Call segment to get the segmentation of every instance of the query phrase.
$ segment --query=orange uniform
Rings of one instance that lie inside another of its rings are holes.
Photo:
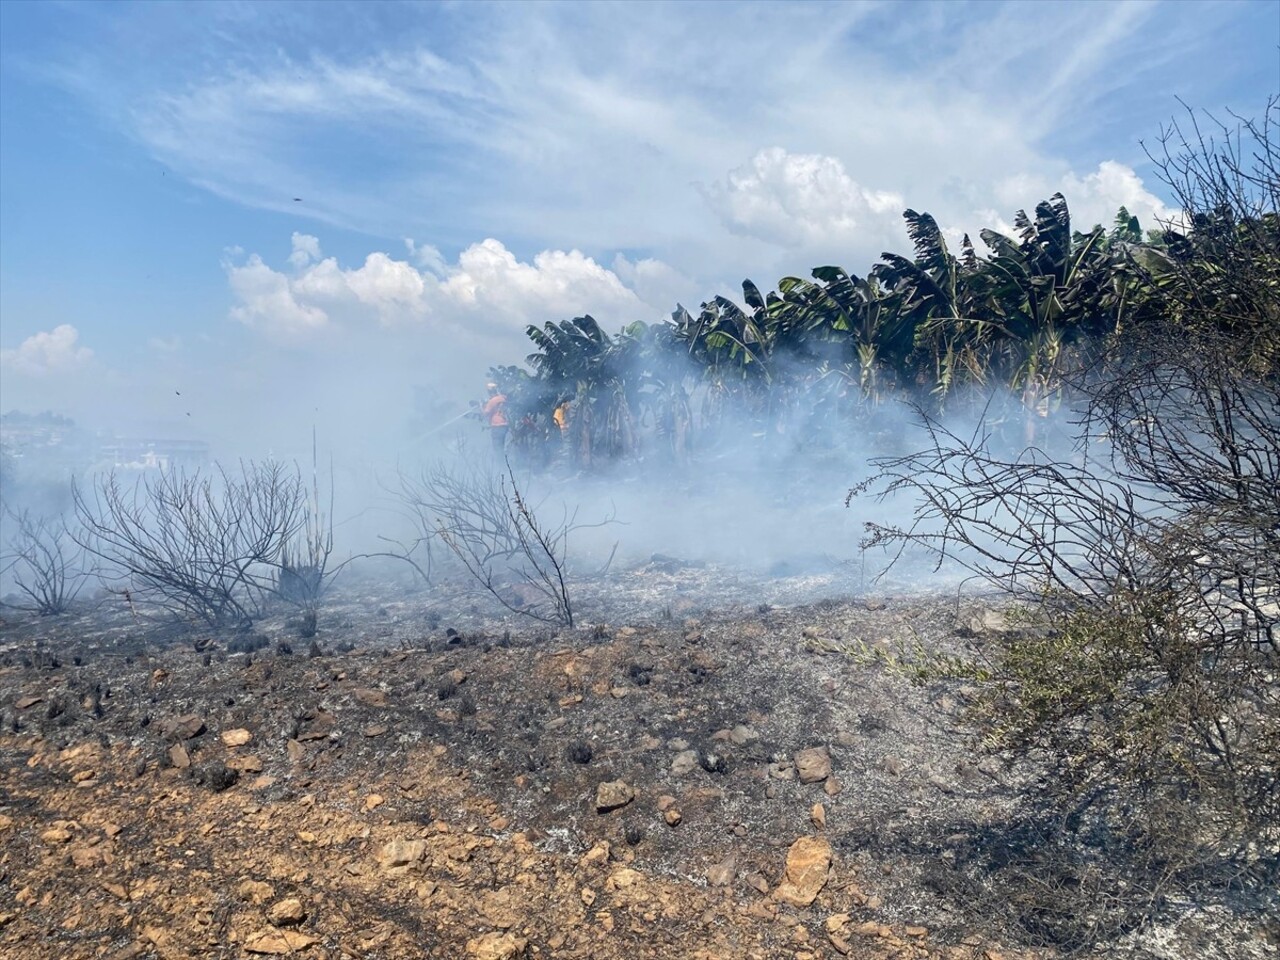
[[[507,427],[508,423],[504,410],[506,399],[505,395],[499,393],[489,398],[482,407],[482,412],[487,418],[490,427]]]

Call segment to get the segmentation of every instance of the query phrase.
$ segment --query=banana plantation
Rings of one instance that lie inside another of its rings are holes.
[[[1217,326],[1232,338],[1257,335],[1257,364],[1275,370],[1277,318],[1268,316],[1275,291],[1262,291],[1268,306],[1228,304],[1241,293],[1217,278],[1233,273],[1223,259],[1251,256],[1273,278],[1280,256],[1274,204],[1242,216],[1238,204],[1146,230],[1122,207],[1111,226],[1074,229],[1065,197],[1057,193],[1028,213],[1016,214],[1014,236],[983,229],[981,253],[966,234],[955,252],[932,215],[909,210],[903,215],[914,250],[910,256],[888,253],[863,276],[832,265],[816,267],[809,278],[785,276],[767,293],[751,280],[743,281],[741,300],[717,295],[694,313],[678,305],[667,322],[630,324],[613,335],[592,315],[527,328],[535,349],[524,368],[504,365],[490,372],[508,398],[511,421],[510,453],[532,467],[556,462],[581,470],[643,461],[676,467],[731,440],[759,444],[762,450],[820,449],[877,429],[877,415],[905,399],[936,415],[979,405],[995,429],[1020,442],[1034,442],[1052,413],[1071,401],[1073,386],[1105,362],[1117,335],[1155,321]]]

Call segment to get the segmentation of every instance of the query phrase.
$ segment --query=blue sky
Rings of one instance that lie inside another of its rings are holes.
[[[1139,145],[1186,103],[1255,116],[1280,88],[1280,3],[1256,2],[729,4],[26,3],[7,0],[0,16],[0,408],[54,408],[91,421],[160,419],[221,439],[297,428],[298,419],[407,409],[415,384],[463,395],[489,364],[522,358],[524,324],[591,312],[611,327],[736,290],[744,276],[765,284],[831,261],[863,273],[884,249],[905,249],[900,213],[905,206],[931,211],[953,235],[1008,223],[1015,211],[1062,189],[1081,226],[1108,219],[1123,202],[1147,221],[1171,212]]]

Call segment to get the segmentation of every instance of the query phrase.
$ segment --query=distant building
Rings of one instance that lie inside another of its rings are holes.
[[[117,437],[100,443],[98,449],[98,459],[104,468],[111,469],[143,470],[154,469],[164,471],[173,469],[188,470],[202,468],[210,462],[208,444],[203,441]]]

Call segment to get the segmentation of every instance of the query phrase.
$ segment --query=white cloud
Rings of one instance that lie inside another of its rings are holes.
[[[1144,229],[1150,228],[1179,219],[1180,214],[1147,189],[1143,181],[1131,167],[1112,160],[1100,162],[1095,171],[1082,175],[1069,171],[1055,179],[1035,174],[1023,174],[1007,177],[992,185],[989,193],[999,206],[974,212],[979,223],[1010,234],[1014,231],[1008,221],[1016,210],[1023,209],[1030,214],[1037,203],[1058,192],[1066,198],[1074,230],[1086,231],[1097,224],[1110,227],[1121,205],[1138,218]]]
[[[328,316],[322,309],[301,302],[295,297],[289,278],[267,266],[257,254],[252,254],[244,265],[226,264],[226,270],[232,291],[239,303],[230,310],[232,318],[248,326],[263,329],[270,334],[289,337],[316,331],[328,325]]]
[[[731,171],[726,178],[703,189],[705,198],[727,229],[778,245],[802,248],[852,244],[861,231],[875,235],[883,234],[883,222],[896,222],[906,203],[896,192],[866,189],[849,176],[839,158],[817,154],[792,154],[777,146],[758,152],[749,164]]]
[[[17,373],[34,376],[71,372],[82,368],[90,362],[94,353],[88,348],[79,345],[79,333],[73,325],[62,324],[47,332],[39,332],[27,338],[15,349],[0,350],[0,365]]]
[[[292,245],[292,252],[289,258],[289,262],[298,268],[306,267],[309,263],[321,260],[322,254],[318,238],[295,231],[292,235],[291,241]]]
[[[545,250],[528,262],[521,261],[497,239],[487,239],[462,250],[455,265],[444,264],[437,253],[419,259],[437,262],[421,268],[380,251],[371,252],[359,268],[343,268],[333,256],[319,261],[290,257],[293,273],[272,269],[255,253],[242,264],[225,264],[235,302],[231,317],[277,338],[294,338],[319,332],[335,324],[357,327],[371,323],[384,327],[419,324],[500,334],[520,333],[527,324],[563,319],[589,312],[610,325],[654,317],[658,311],[618,276],[578,250]],[[649,288],[680,276],[660,261],[646,259],[636,266],[621,260],[635,281]],[[409,244],[411,254],[434,250]],[[317,240],[305,248],[319,253]]]
[[[634,319],[644,311],[636,294],[622,283],[618,276],[579,251],[546,250],[536,255],[531,263],[522,263],[496,239],[488,239],[469,247],[460,254],[458,265],[441,284],[442,293],[455,304],[511,317],[542,317],[562,319],[590,311],[603,319],[609,317]]]

